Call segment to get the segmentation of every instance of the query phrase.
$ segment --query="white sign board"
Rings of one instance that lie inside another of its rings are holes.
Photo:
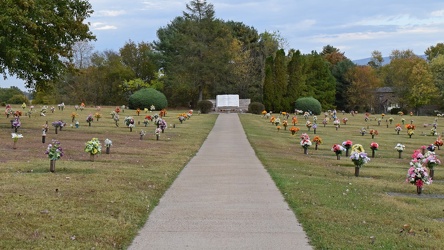
[[[217,95],[216,100],[216,107],[239,107],[239,95]]]

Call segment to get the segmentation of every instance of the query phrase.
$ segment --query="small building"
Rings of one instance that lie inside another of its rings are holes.
[[[395,108],[399,108],[399,105],[394,90],[390,87],[383,87],[376,89],[375,93],[376,95],[376,103],[375,112],[380,113],[389,113],[391,109]]]

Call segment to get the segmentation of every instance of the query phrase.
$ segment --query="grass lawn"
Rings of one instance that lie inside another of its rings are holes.
[[[151,121],[146,128],[143,122],[144,116],[156,114],[142,112],[139,117],[134,110],[126,110],[121,114],[118,128],[109,114],[115,107],[102,107],[100,111],[92,107],[77,111],[80,128],[71,127],[71,114],[76,111],[73,106],[68,106],[62,111],[56,108],[53,114],[48,108],[47,116],[39,116],[40,106],[36,106],[31,117],[25,116],[21,118],[22,125],[17,131],[25,136],[17,141],[17,149],[13,149],[11,121],[4,114],[0,120],[0,207],[0,249],[126,249],[145,222],[150,212],[187,162],[193,157],[213,126],[217,115],[195,115],[181,124],[178,119],[178,114],[188,111],[169,111],[165,117],[168,127],[157,142],[154,134],[155,126]],[[44,153],[52,138],[60,141],[65,154],[56,164],[56,173],[49,172],[50,161]],[[84,152],[85,143],[94,137],[99,138],[103,147],[102,154],[96,156],[94,162],[90,161],[90,156]],[[136,126],[132,132],[123,124],[124,116],[134,116]],[[56,134],[52,122],[61,119],[68,125]],[[88,126],[86,116],[100,112],[102,118]],[[42,143],[42,124],[49,123],[46,143]],[[104,139],[110,138],[113,144],[109,154],[105,154]],[[141,129],[147,132],[142,141],[139,135]],[[21,106],[15,106],[13,110],[22,110]]]
[[[379,126],[377,120],[382,115],[372,115],[369,121],[364,121],[364,113],[353,116],[339,113],[338,118],[348,117],[348,123],[336,130],[331,120],[324,128],[322,122],[324,115],[318,116],[319,125],[316,133],[323,141],[316,151],[313,146],[309,148],[308,155],[303,154],[303,148],[299,145],[301,133],[308,133],[312,140],[315,135],[305,127],[305,119],[298,115],[298,125],[300,131],[294,136],[287,130],[282,127],[280,131],[266,119],[260,115],[244,114],[240,117],[248,138],[260,159],[297,216],[314,247],[318,249],[442,249],[444,245],[444,171],[440,165],[435,170],[435,181],[430,185],[425,185],[422,196],[416,195],[416,187],[405,181],[412,153],[423,145],[433,144],[437,137],[430,135],[430,126],[426,127],[422,124],[432,124],[436,117],[396,116],[386,115]],[[373,159],[360,169],[360,177],[354,177],[354,166],[351,160],[343,154],[339,161],[331,150],[333,144],[339,144],[346,140],[350,140],[355,144],[362,144],[371,157],[370,142],[377,142],[380,146]],[[408,124],[412,120],[417,127],[413,136],[409,138],[405,127],[398,136],[394,129],[396,123],[400,123],[403,117]],[[373,140],[370,134],[361,135],[360,130],[363,126],[366,130],[375,129],[380,133]],[[401,159],[394,148],[398,142],[406,146]],[[435,152],[444,161],[444,148]],[[393,123],[385,122],[389,117],[393,117]],[[437,124],[444,123],[444,118],[439,118]],[[442,133],[443,129],[438,125],[438,132]]]

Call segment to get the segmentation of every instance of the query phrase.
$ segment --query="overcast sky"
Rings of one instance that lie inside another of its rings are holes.
[[[352,60],[370,57],[373,50],[381,51],[383,56],[389,56],[392,50],[397,49],[402,50],[411,49],[416,55],[422,55],[428,47],[444,42],[444,2],[432,0],[373,0],[369,1],[349,0],[276,0],[214,0],[206,2],[214,5],[216,18],[228,21],[237,21],[254,28],[260,33],[278,31],[288,43],[287,49],[298,49],[304,54],[309,53],[313,50],[320,52],[325,45],[331,45],[337,48]],[[177,0],[90,0],[94,13],[89,20],[93,33],[98,37],[94,45],[96,51],[110,50],[118,51],[128,40],[151,42],[157,39],[156,32],[159,28],[165,26],[187,9],[185,5],[191,1]],[[11,84],[12,80],[4,82],[2,78],[0,82],[1,87],[6,87]]]

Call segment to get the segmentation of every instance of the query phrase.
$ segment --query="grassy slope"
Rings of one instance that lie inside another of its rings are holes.
[[[0,226],[0,249],[123,249],[127,247],[146,220],[150,212],[187,162],[194,156],[214,124],[217,115],[195,115],[181,125],[177,118],[178,112],[169,112],[166,117],[169,127],[160,137],[160,141],[155,140],[153,123],[143,126],[144,113],[137,117],[135,111],[127,110],[120,115],[120,127],[116,127],[109,114],[114,107],[106,107],[101,109],[102,119],[93,122],[90,128],[85,121],[86,115],[97,112],[93,107],[77,112],[80,125],[78,129],[69,127],[74,107],[66,107],[64,111],[57,110],[41,118],[37,112],[31,118],[22,117],[22,127],[17,131],[25,137],[19,140],[17,149],[12,149],[11,129],[9,120],[4,117],[0,119],[0,149],[2,153],[0,157]],[[89,155],[83,152],[85,142],[97,136],[103,144],[105,137],[112,140],[111,154],[102,153],[96,157],[94,162],[89,161]],[[44,152],[51,139],[59,140],[66,154],[56,164],[56,173],[49,173],[49,161]],[[123,124],[124,115],[134,116],[137,127],[131,133]],[[68,122],[68,126],[56,134],[50,122],[60,119]],[[50,125],[46,143],[41,143],[41,127],[47,120]],[[143,140],[139,140],[139,133],[141,129],[148,131]],[[171,125],[175,123],[176,129]]]
[[[433,143],[437,136],[421,136],[420,133],[429,134],[430,127],[425,128],[421,124],[434,122],[435,117],[404,117],[408,122],[411,118],[418,127],[414,136],[409,139],[404,128],[398,136],[394,130],[395,123],[401,123],[401,117],[395,115],[393,124],[387,128],[385,118],[379,127],[376,120],[379,116],[372,116],[372,120],[366,123],[362,114],[355,116],[341,114],[339,117],[349,117],[349,122],[336,131],[331,122],[325,128],[321,123],[316,134],[324,140],[317,151],[312,146],[305,156],[299,142],[299,137],[302,132],[307,132],[313,138],[313,131],[308,132],[303,117],[299,116],[299,133],[293,136],[282,128],[280,132],[269,121],[257,115],[246,114],[240,116],[249,140],[261,160],[301,222],[313,245],[318,249],[370,249],[374,248],[391,249],[441,249],[444,244],[443,222],[438,220],[444,217],[444,198],[417,198],[415,186],[405,182],[410,156],[414,149]],[[344,154],[339,161],[331,150],[333,144],[341,143],[348,139],[363,145],[371,156],[369,144],[376,141],[381,146],[373,159],[360,170],[360,177],[354,177],[354,165]],[[424,195],[444,194],[444,174],[439,165],[435,172],[435,183],[425,187]],[[359,130],[363,126],[379,130],[379,135],[372,139],[370,135],[361,136]],[[397,143],[406,144],[402,159],[398,159],[398,153],[394,148]],[[407,194],[399,197],[388,195],[388,191]],[[437,150],[437,155],[442,159],[442,150]]]

